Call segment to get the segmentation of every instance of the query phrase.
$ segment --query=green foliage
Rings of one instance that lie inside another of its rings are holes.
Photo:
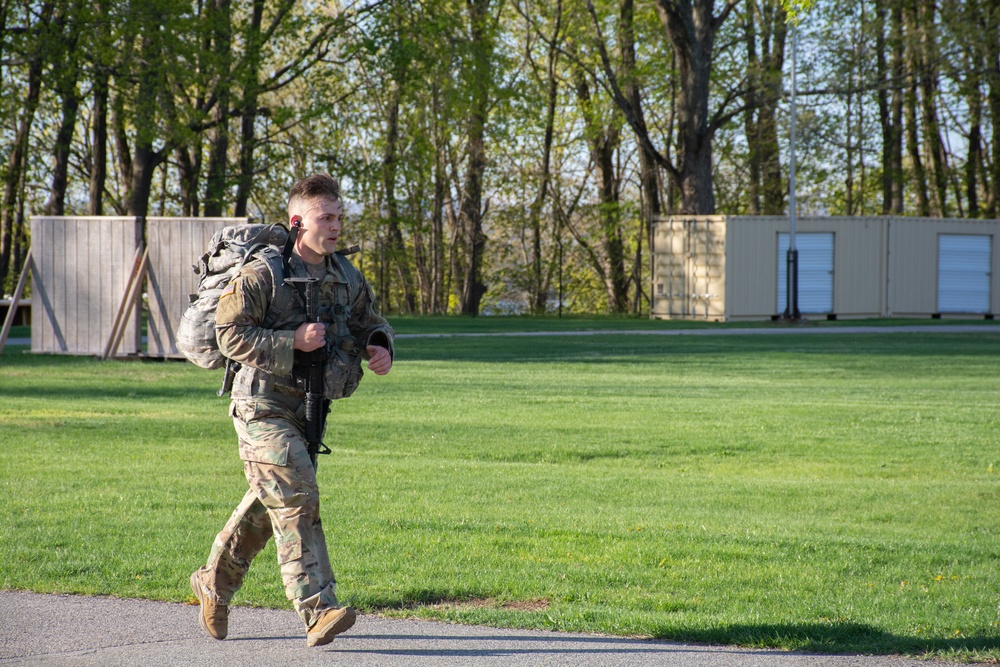
[[[594,21],[585,2],[490,2],[482,25],[472,25],[468,3],[448,1],[354,3],[335,14],[333,5],[267,2],[255,28],[252,3],[232,3],[228,13],[212,10],[212,4],[159,0],[97,3],[60,0],[49,3],[7,3],[0,39],[0,154],[8,157],[25,116],[30,56],[42,54],[42,90],[23,165],[0,164],[4,190],[3,238],[24,250],[28,241],[24,218],[43,212],[50,195],[55,134],[63,112],[57,88],[77,91],[79,110],[71,154],[66,213],[86,214],[94,164],[99,83],[108,78],[105,213],[125,213],[135,163],[149,151],[157,171],[149,197],[151,214],[198,213],[209,196],[206,171],[216,133],[229,130],[224,182],[212,191],[233,212],[245,151],[252,153],[249,214],[263,220],[281,219],[289,185],[307,172],[329,171],[341,178],[354,215],[348,236],[366,247],[390,309],[405,309],[408,290],[417,294],[417,310],[443,312],[457,300],[468,264],[469,231],[462,228],[459,208],[466,191],[474,93],[489,90],[482,203],[486,253],[479,268],[489,289],[484,304],[526,303],[541,290],[555,299],[553,271],[561,251],[576,310],[609,311],[602,272],[625,263],[620,275],[643,277],[628,284],[627,301],[648,309],[648,240],[631,215],[643,206],[637,139],[612,99],[596,45],[599,26],[620,84],[636,83],[651,139],[664,156],[681,163],[678,66],[655,3],[635,3],[635,63],[630,72],[623,64],[621,3],[594,1]],[[973,137],[987,137],[998,113],[996,82],[984,75],[995,56],[995,18],[981,1],[907,6],[923,18],[906,23],[864,1],[762,0],[734,4],[715,39],[706,113],[712,126],[712,170],[718,213],[739,214],[749,210],[751,163],[759,153],[748,149],[755,104],[748,87],[755,80],[787,92],[790,55],[784,34],[762,32],[784,8],[799,33],[799,101],[796,191],[802,214],[865,214],[882,211],[883,137],[878,95],[900,92],[897,74],[880,70],[879,54],[892,61],[899,29],[902,68],[918,67],[925,47],[930,60],[920,75],[920,112],[894,131],[912,130],[926,165],[934,117],[946,142],[942,179],[941,212],[993,216],[993,142],[981,140],[979,152],[969,150]],[[591,141],[602,136],[613,146],[615,204],[629,214],[603,217]],[[770,192],[787,188],[789,116],[781,93],[767,99],[777,110],[777,140],[766,140],[781,173]],[[542,187],[549,79],[557,86],[549,187]],[[917,173],[909,154],[899,179],[906,214],[916,214]],[[680,198],[668,171],[660,169],[662,214],[673,213]],[[391,195],[385,179],[391,125],[395,131]],[[401,230],[402,253],[384,249],[389,228]],[[773,62],[751,58],[750,43],[782,55]],[[483,61],[472,68],[478,48],[474,28],[481,29]],[[387,115],[397,94],[399,113],[393,124]],[[0,277],[9,292],[16,266]],[[558,57],[547,72],[551,41]],[[617,238],[630,249],[619,258]],[[411,267],[411,286],[399,275]],[[579,101],[582,85],[591,99]]]
[[[787,22],[796,24],[800,23],[805,15],[817,4],[817,0],[781,0],[781,4],[787,13]]]
[[[625,334],[547,337],[400,338],[393,374],[367,379],[356,397],[336,404],[327,441],[335,452],[319,464],[324,516],[341,597],[366,611],[516,627],[590,631],[825,652],[935,654],[961,658],[1000,659],[1000,628],[995,591],[1000,587],[995,512],[1000,496],[1000,451],[997,447],[998,334],[884,334],[880,335],[764,336],[642,336]],[[0,490],[8,502],[0,533],[0,587],[185,600],[187,575],[200,564],[244,487],[224,400],[215,398],[216,375],[179,363],[102,363],[87,359],[28,356],[11,349],[0,358]],[[272,547],[259,556],[237,603],[286,607]],[[497,319],[401,319],[401,331],[457,330]],[[581,328],[638,329],[638,320],[579,321]],[[550,328],[560,320],[506,320],[492,326]]]

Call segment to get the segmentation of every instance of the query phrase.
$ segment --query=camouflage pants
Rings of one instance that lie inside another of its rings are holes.
[[[223,529],[216,537],[207,564],[202,570],[205,584],[216,593],[220,602],[227,604],[240,587],[253,559],[274,535],[285,592],[308,629],[322,610],[337,606],[335,580],[329,560],[319,509],[319,495],[315,468],[308,454],[299,419],[253,403],[234,403],[232,410],[249,489]]]

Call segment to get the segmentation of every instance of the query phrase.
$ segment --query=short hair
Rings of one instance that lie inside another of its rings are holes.
[[[320,198],[327,198],[337,202],[341,201],[340,187],[338,181],[328,174],[322,173],[303,178],[296,182],[289,193],[288,208],[290,209],[301,200],[310,200]]]

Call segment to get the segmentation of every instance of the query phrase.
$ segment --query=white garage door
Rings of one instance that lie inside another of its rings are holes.
[[[990,274],[992,237],[987,235],[949,235],[941,234],[939,238],[938,267],[938,313],[988,313],[990,309]]]
[[[834,233],[800,233],[795,235],[798,254],[798,305],[800,313],[821,314],[833,313],[833,285]],[[777,312],[784,312],[787,301],[787,253],[789,245],[789,233],[778,233],[778,271]]]

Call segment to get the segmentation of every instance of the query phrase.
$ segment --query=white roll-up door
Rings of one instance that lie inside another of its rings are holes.
[[[939,238],[938,263],[938,304],[937,309],[939,313],[988,313],[990,309],[990,274],[992,237],[987,235],[955,235],[941,234]]]
[[[797,233],[796,238],[796,245],[798,252],[798,305],[800,313],[827,314],[833,312],[834,244],[834,233]],[[789,233],[778,233],[778,269],[777,312],[784,312],[787,300],[787,253],[789,246]]]

